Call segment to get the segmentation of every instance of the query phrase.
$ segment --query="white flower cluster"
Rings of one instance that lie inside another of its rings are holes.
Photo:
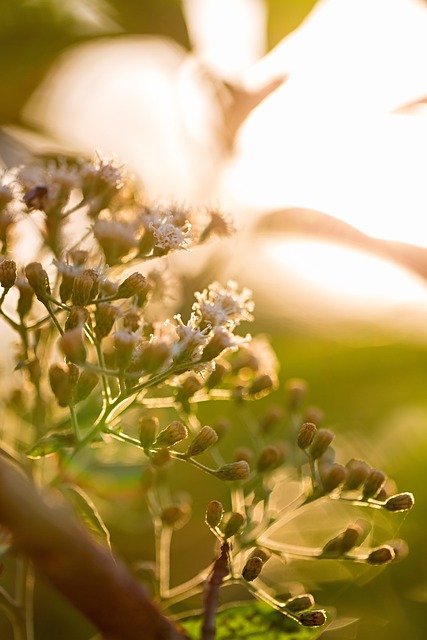
[[[205,324],[214,327],[220,326],[232,329],[238,325],[241,321],[253,321],[252,313],[254,309],[254,303],[252,299],[252,292],[247,288],[243,288],[239,294],[237,282],[229,281],[224,289],[218,282],[211,283],[204,291],[195,293],[196,301],[193,306],[194,313],[200,317]]]

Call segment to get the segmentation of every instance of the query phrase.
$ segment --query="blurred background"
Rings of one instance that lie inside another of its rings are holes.
[[[427,453],[427,1],[417,0],[2,0],[0,10],[2,100],[0,104],[0,158],[5,167],[24,161],[33,152],[53,151],[114,154],[129,165],[153,200],[173,199],[191,206],[221,206],[235,223],[236,233],[230,240],[173,259],[185,282],[183,298],[215,279],[233,278],[255,290],[256,330],[270,335],[281,365],[281,387],[273,401],[282,400],[284,382],[292,376],[308,380],[310,402],[321,407],[348,457],[360,456],[394,477],[400,490],[414,491],[417,503],[399,532],[410,545],[409,559],[384,571],[372,581],[322,586],[316,599],[337,608],[340,615],[357,621],[324,637],[387,640],[424,638],[427,591],[427,553],[424,540],[427,511],[424,476]],[[85,638],[86,625],[43,585],[38,589],[40,637]],[[185,559],[200,532],[195,528],[177,535],[178,571],[186,572]],[[64,615],[70,615],[69,628],[63,630]],[[393,521],[388,537],[397,537]]]

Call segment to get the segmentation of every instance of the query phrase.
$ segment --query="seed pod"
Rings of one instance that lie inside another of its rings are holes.
[[[408,492],[397,494],[388,498],[383,506],[389,511],[394,512],[409,511],[414,505],[414,498],[413,494]]]
[[[313,627],[322,626],[326,621],[326,613],[322,610],[314,610],[310,611],[306,611],[300,614],[299,618],[299,622],[304,626],[309,627]]]
[[[298,596],[294,597],[287,601],[286,600],[285,606],[287,610],[293,613],[299,613],[307,610],[314,606],[315,602],[314,597],[310,594],[303,594]]]
[[[250,474],[250,469],[248,463],[242,460],[233,463],[227,464],[216,470],[215,474],[217,478],[226,481],[232,481],[243,480],[248,478]]]
[[[380,470],[376,469],[371,469],[365,482],[363,488],[363,498],[365,499],[374,498],[379,492],[382,487],[386,481],[386,477],[385,473]]]
[[[84,400],[89,396],[96,386],[99,380],[98,375],[94,372],[90,371],[84,368],[77,382],[74,392],[73,399],[76,404]]]
[[[48,276],[40,263],[36,262],[31,262],[25,268],[25,274],[29,283],[39,301],[46,301],[51,292]]]
[[[237,534],[243,527],[246,521],[245,516],[240,513],[236,512],[232,512],[229,517],[223,528],[224,536],[227,539]]]
[[[369,474],[370,468],[368,464],[364,461],[355,459],[351,459],[351,460],[347,462],[346,467],[348,471],[348,475],[345,483],[343,489],[349,491],[358,489],[366,480]]]
[[[95,315],[96,324],[95,329],[95,333],[99,340],[107,336],[111,331],[114,325],[115,320],[119,314],[119,309],[113,305],[107,302],[103,302],[98,305]]]
[[[196,435],[193,440],[190,444],[186,453],[186,456],[190,458],[199,455],[215,444],[217,443],[218,437],[216,433],[212,428],[208,426],[204,426]]]
[[[159,422],[157,417],[146,416],[142,416],[139,421],[139,437],[141,445],[144,449],[148,449],[154,442],[156,438],[156,433],[158,428]]]
[[[3,260],[0,264],[0,285],[4,288],[5,292],[9,290],[15,283],[17,275],[17,269],[15,261],[11,260]]]
[[[312,443],[315,436],[317,432],[317,428],[314,423],[306,422],[300,427],[297,439],[297,443],[298,447],[304,450],[308,448]]]
[[[367,563],[371,565],[381,565],[386,564],[394,560],[396,554],[392,546],[388,545],[383,545],[371,551],[367,559]]]
[[[260,557],[254,556],[253,557],[249,557],[242,571],[242,576],[246,581],[250,582],[256,579],[259,575],[263,567],[263,561]]]
[[[220,525],[224,514],[224,509],[222,503],[216,500],[212,500],[207,506],[205,516],[205,520],[208,525],[209,526],[214,529]]]
[[[183,440],[188,437],[188,431],[184,424],[178,421],[173,421],[163,430],[159,433],[154,443],[154,447],[170,447]]]
[[[257,471],[260,473],[264,473],[270,471],[274,469],[278,466],[280,456],[277,447],[272,445],[268,445],[261,451],[257,463]]]

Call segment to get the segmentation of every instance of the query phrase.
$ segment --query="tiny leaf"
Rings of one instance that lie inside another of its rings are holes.
[[[76,513],[82,522],[97,541],[104,546],[106,546],[111,550],[110,534],[99,513],[95,505],[87,494],[79,487],[69,484],[63,484],[59,487],[62,492],[70,501]]]
[[[39,439],[27,452],[27,456],[32,459],[36,459],[48,456],[58,452],[66,448],[71,448],[74,444],[74,436],[72,432],[67,430],[68,431],[55,432],[51,432]]]

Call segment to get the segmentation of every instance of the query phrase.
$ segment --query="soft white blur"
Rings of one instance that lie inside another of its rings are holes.
[[[347,222],[373,236],[427,246],[427,192],[425,179],[427,166],[427,117],[424,108],[406,107],[427,96],[427,4],[421,0],[320,0],[306,21],[264,58],[266,11],[260,0],[185,0],[185,12],[195,51],[191,55],[169,40],[151,37],[118,37],[79,47],[66,54],[27,107],[26,119],[43,125],[66,146],[92,152],[95,147],[123,158],[142,178],[149,194],[155,198],[174,197],[192,204],[219,203],[231,212],[239,227],[247,231],[262,213],[295,206],[320,210]],[[275,271],[276,281],[297,273],[307,292],[327,289],[340,306],[347,299],[354,314],[376,312],[385,305],[389,311],[399,305],[418,310],[426,288],[422,281],[382,260],[369,258],[364,254],[322,246],[282,243],[280,236],[250,260],[255,272]],[[238,131],[231,150],[225,135],[230,97],[211,74],[234,80],[249,91],[257,91],[278,76],[288,75],[288,80],[253,110]],[[229,270],[232,276],[246,281],[249,247],[243,240],[241,258],[234,257]],[[261,291],[271,304],[278,305],[274,286]]]

